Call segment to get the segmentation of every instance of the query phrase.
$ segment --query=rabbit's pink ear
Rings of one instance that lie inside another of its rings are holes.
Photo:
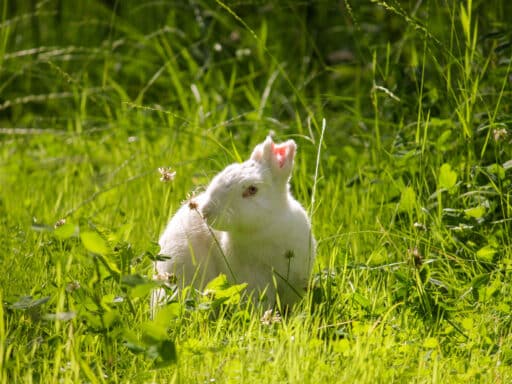
[[[264,142],[256,146],[250,158],[262,164],[267,164],[270,168],[275,176],[280,176],[287,180],[291,172],[296,151],[296,144],[292,139],[280,144],[275,144],[270,136]]]
[[[285,142],[280,144],[272,144],[272,161],[275,166],[279,169],[285,170],[289,169],[293,166],[293,162],[296,150],[296,145],[293,140],[289,140]]]

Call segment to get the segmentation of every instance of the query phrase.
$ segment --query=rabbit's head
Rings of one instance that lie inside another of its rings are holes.
[[[269,136],[264,142],[256,146],[249,160],[243,163],[230,165],[217,175],[213,179],[198,203],[199,212],[214,229],[222,231],[256,231],[261,228],[267,227],[287,205],[287,200],[289,196],[288,183],[291,174],[296,148],[296,143],[292,139],[276,145]]]

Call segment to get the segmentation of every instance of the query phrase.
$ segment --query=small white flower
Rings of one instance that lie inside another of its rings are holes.
[[[506,137],[508,134],[507,130],[504,128],[500,128],[502,129],[497,129],[493,130],[493,136],[495,141],[497,142],[501,141],[506,138]]]
[[[270,310],[265,311],[263,315],[260,320],[262,324],[266,325],[270,325],[281,322],[281,317],[278,312],[274,312],[272,309],[268,309]]]
[[[234,42],[238,42],[239,41],[241,37],[239,32],[235,30],[231,32],[230,36],[230,40]]]
[[[243,58],[251,55],[251,50],[248,48],[242,48],[236,50],[235,54],[238,60]]]
[[[153,276],[153,280],[160,281],[172,281],[174,278],[174,274],[173,274],[166,272],[161,272],[163,273],[158,273],[154,275]]]
[[[63,219],[59,219],[54,225],[54,228],[56,228],[60,227],[66,223],[66,219],[62,218]]]
[[[425,230],[426,232],[427,228],[423,223],[416,222],[413,224],[414,228],[420,229],[423,230]]]
[[[66,287],[66,291],[71,292],[75,291],[81,288],[81,286],[79,282],[77,281],[71,281],[73,282],[69,282]]]
[[[157,168],[161,175],[160,181],[165,182],[173,181],[175,177],[176,173],[176,172],[164,167]]]

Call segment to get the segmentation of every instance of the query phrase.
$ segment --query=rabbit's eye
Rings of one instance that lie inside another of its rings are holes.
[[[258,190],[258,189],[256,186],[252,185],[248,187],[244,190],[244,191],[242,195],[244,198],[252,196],[256,194]]]

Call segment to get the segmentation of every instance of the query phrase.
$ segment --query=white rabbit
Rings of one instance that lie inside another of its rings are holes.
[[[264,291],[270,306],[275,302],[277,294],[282,305],[287,307],[299,300],[307,286],[315,256],[315,243],[307,214],[299,202],[294,199],[289,190],[289,182],[297,146],[292,139],[277,145],[268,136],[264,142],[256,146],[249,160],[230,165],[214,177],[205,192],[195,197],[179,209],[167,226],[159,241],[161,249],[160,253],[169,259],[156,262],[157,276],[172,274],[176,277],[178,286],[189,285],[201,289],[211,280],[221,273],[225,274],[232,283],[247,283],[247,290],[257,298]],[[162,289],[153,297],[153,306],[162,299]]]

